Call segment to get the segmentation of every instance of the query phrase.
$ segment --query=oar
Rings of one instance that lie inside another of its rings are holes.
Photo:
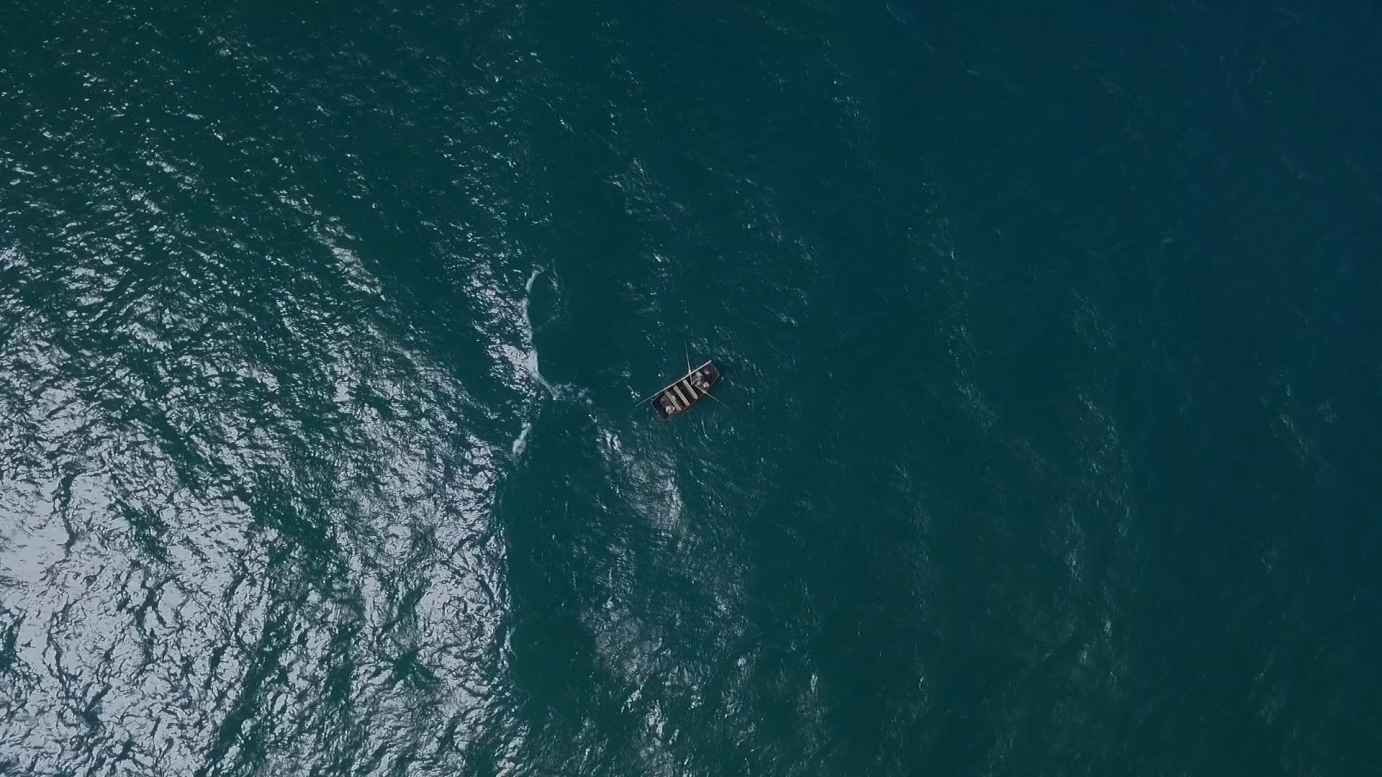
[[[702,394],[716,401],[727,408],[732,410],[732,407],[720,400],[712,394],[707,391],[702,390]]]
[[[633,405],[631,409],[637,408],[640,405],[651,400],[661,394],[662,390],[660,389],[659,391],[640,400]]]

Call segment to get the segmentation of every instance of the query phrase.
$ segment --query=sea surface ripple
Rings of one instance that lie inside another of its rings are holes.
[[[0,775],[1382,775],[1381,437],[1382,227],[1382,18],[1365,2],[1288,0],[1269,7],[1181,0],[1155,7],[767,0],[757,3],[188,3],[166,9],[118,1],[7,5],[0,21],[0,456]],[[664,425],[639,401],[697,358],[715,358],[726,377],[715,399]]]

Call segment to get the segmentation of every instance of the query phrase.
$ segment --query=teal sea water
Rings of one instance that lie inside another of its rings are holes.
[[[964,3],[870,0],[159,4],[6,2],[0,13],[0,775],[1382,775],[1382,85],[1382,15],[1370,2]],[[666,424],[637,402],[683,370],[689,355],[722,365],[719,397]]]

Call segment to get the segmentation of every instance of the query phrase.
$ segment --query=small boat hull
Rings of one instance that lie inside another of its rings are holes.
[[[649,400],[661,419],[666,421],[684,412],[703,398],[718,382],[721,376],[719,370],[710,360],[691,370],[685,375],[660,391]]]

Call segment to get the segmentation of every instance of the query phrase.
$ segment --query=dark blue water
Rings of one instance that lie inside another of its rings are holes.
[[[0,16],[0,570],[0,775],[1224,775],[1382,775],[1382,480],[1382,218],[1382,14],[1365,2],[1173,3],[1152,7],[772,0],[763,3],[327,4],[6,4]],[[725,374],[716,396],[667,424],[637,402],[704,357]]]

